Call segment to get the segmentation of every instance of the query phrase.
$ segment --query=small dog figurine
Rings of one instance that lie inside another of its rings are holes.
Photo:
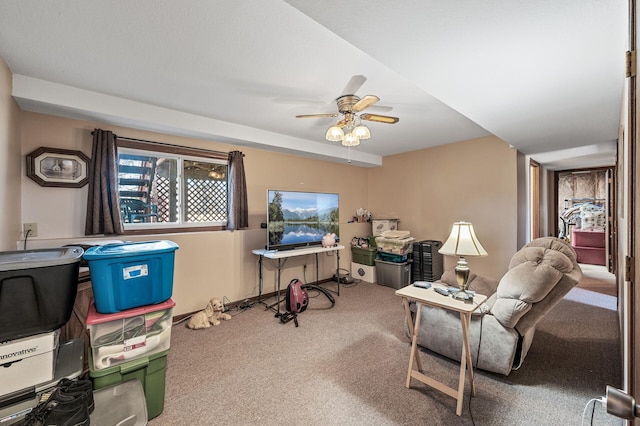
[[[231,316],[223,312],[224,310],[224,306],[220,298],[214,297],[209,302],[203,311],[199,311],[191,317],[187,325],[190,329],[197,329],[208,328],[212,325],[216,326],[220,324],[220,320],[230,320]]]

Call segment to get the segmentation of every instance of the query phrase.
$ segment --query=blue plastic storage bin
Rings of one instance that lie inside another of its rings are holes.
[[[164,302],[172,296],[175,252],[179,246],[170,240],[153,241],[103,245],[90,248],[84,253],[84,259],[88,261],[93,290],[95,306],[98,313],[113,313],[128,309]]]

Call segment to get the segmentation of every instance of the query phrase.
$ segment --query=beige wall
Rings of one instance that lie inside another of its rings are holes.
[[[22,156],[41,146],[79,150],[90,156],[92,139],[90,132],[96,127],[112,130],[120,136],[226,151],[238,149],[245,153],[245,165],[249,198],[249,230],[158,235],[147,237],[125,237],[129,240],[170,239],[181,247],[176,253],[174,287],[175,313],[179,314],[201,309],[212,296],[225,297],[232,302],[258,295],[258,258],[250,252],[257,248],[263,248],[266,242],[266,230],[260,228],[260,224],[266,221],[267,189],[337,192],[340,196],[340,234],[342,241],[348,245],[353,236],[363,234],[368,224],[348,224],[357,208],[367,205],[367,174],[366,169],[345,164],[333,163],[223,144],[159,134],[23,111]],[[28,248],[48,247],[88,240],[83,236],[87,186],[79,189],[41,187],[22,174],[23,212],[21,222],[33,222],[38,224],[38,237],[28,240]],[[314,280],[313,256],[289,259],[283,272],[282,283],[286,284],[293,277],[303,278],[304,264],[308,265],[306,280]],[[320,279],[329,278],[335,273],[336,256],[320,255]],[[265,261],[264,292],[275,291],[275,269],[270,261]],[[340,264],[344,268],[350,268],[351,250],[342,250]]]
[[[408,230],[418,240],[439,240],[444,242],[448,236],[453,222],[462,220],[471,222],[481,243],[488,253],[488,257],[468,259],[472,271],[499,279],[507,269],[510,258],[517,249],[517,184],[516,151],[509,148],[508,144],[496,137],[485,137],[393,156],[384,157],[382,167],[369,170],[369,208],[375,218],[400,218],[399,229]],[[445,256],[445,269],[453,267],[457,259]]]
[[[0,251],[15,250],[15,240],[20,238],[21,224],[20,201],[21,197],[20,186],[21,167],[24,162],[20,153],[20,110],[11,96],[12,80],[12,74],[4,61],[0,57],[0,183],[0,243]]]
[[[131,241],[162,239],[172,240],[181,247],[176,253],[173,298],[176,302],[175,315],[200,310],[212,296],[225,297],[230,301],[237,301],[258,295],[258,258],[250,252],[265,245],[267,232],[259,227],[266,219],[266,191],[272,189],[336,192],[340,194],[340,238],[347,249],[340,253],[340,267],[349,270],[351,262],[350,241],[353,236],[371,235],[371,225],[366,223],[349,223],[358,207],[368,208],[378,218],[400,218],[400,228],[410,230],[417,239],[446,239],[452,223],[459,220],[471,221],[489,257],[469,260],[473,271],[497,278],[506,270],[510,258],[517,249],[517,200],[516,153],[504,142],[493,136],[384,158],[383,167],[370,169],[206,141],[184,138],[29,112],[22,112],[21,163],[24,155],[41,146],[79,150],[90,156],[92,139],[90,133],[96,127],[112,130],[121,136],[224,151],[238,149],[244,152],[249,198],[249,226],[247,230],[125,237]],[[14,232],[22,222],[38,223],[38,237],[28,240],[28,248],[50,247],[87,240],[83,235],[87,188],[44,188],[27,178],[23,171],[21,179],[22,216],[17,219]],[[289,259],[283,272],[283,286],[293,277],[314,281],[313,256]],[[320,279],[330,278],[335,272],[336,256],[319,255]],[[271,261],[265,261],[264,292],[274,292],[276,271]],[[453,267],[456,259],[446,258],[446,268]],[[13,248],[23,243],[12,238]]]

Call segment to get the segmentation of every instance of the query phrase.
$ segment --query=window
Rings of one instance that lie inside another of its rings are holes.
[[[184,148],[133,142],[124,143],[118,140],[118,169],[120,208],[125,230],[183,228],[221,227],[226,225],[228,208],[227,159],[220,154],[204,156],[197,156],[199,152],[212,154],[211,152],[188,148]]]

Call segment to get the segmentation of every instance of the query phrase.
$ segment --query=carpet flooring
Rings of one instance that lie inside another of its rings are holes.
[[[582,288],[596,292],[612,296],[617,297],[617,287],[615,277],[614,275],[608,272],[605,266],[586,264],[581,264],[580,266],[583,272],[583,277],[578,285],[579,288]]]
[[[622,425],[622,420],[607,415],[602,405],[588,402],[604,394],[606,385],[621,386],[616,297],[577,286],[539,324],[531,349],[522,367],[507,377],[477,370],[475,375],[476,397],[470,398],[467,384],[462,417],[456,416],[454,399],[416,381],[405,387],[411,343],[404,332],[404,316],[401,301],[391,288],[365,282],[349,286],[342,286],[333,308],[320,293],[312,292],[309,308],[299,316],[299,328],[292,322],[283,324],[259,303],[243,311],[232,311],[233,318],[216,327],[196,331],[187,329],[183,322],[174,326],[167,361],[164,412],[148,422],[150,426],[179,425],[465,425],[574,425],[590,423],[600,425]],[[428,374],[452,386],[457,386],[459,364],[427,351],[420,351],[422,364]],[[336,288],[329,282],[325,288]]]

